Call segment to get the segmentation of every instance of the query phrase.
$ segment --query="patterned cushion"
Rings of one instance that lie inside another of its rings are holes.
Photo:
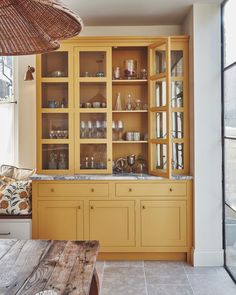
[[[26,181],[20,180],[22,181],[17,181],[14,179],[8,177],[2,176],[0,176],[0,214],[26,215],[31,214],[32,207],[31,202],[31,181]]]

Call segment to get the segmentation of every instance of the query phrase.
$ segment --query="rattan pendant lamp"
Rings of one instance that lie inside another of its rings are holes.
[[[0,0],[0,55],[4,56],[11,55],[25,55],[43,53],[58,49],[60,47],[59,40],[70,38],[79,34],[83,25],[82,20],[76,15],[55,0]]]

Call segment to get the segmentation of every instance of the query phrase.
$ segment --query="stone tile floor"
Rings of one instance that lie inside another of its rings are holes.
[[[98,261],[96,266],[100,281],[101,290],[100,295],[236,295],[236,285],[229,276],[223,267],[197,267],[195,268],[182,262],[173,262],[169,261],[165,262],[157,261]]]

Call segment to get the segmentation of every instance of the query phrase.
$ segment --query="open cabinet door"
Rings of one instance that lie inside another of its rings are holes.
[[[166,38],[162,38],[157,42],[149,46],[149,173],[153,175],[170,178],[171,174],[171,124],[170,85],[171,81],[170,64],[170,37]]]

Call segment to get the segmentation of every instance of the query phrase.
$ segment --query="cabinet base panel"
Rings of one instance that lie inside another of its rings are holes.
[[[186,261],[190,263],[189,259],[187,259],[187,253],[174,253],[164,252],[160,253],[154,252],[147,253],[143,252],[122,253],[120,252],[112,253],[104,252],[100,252],[98,256],[98,260],[163,260],[182,261]]]

